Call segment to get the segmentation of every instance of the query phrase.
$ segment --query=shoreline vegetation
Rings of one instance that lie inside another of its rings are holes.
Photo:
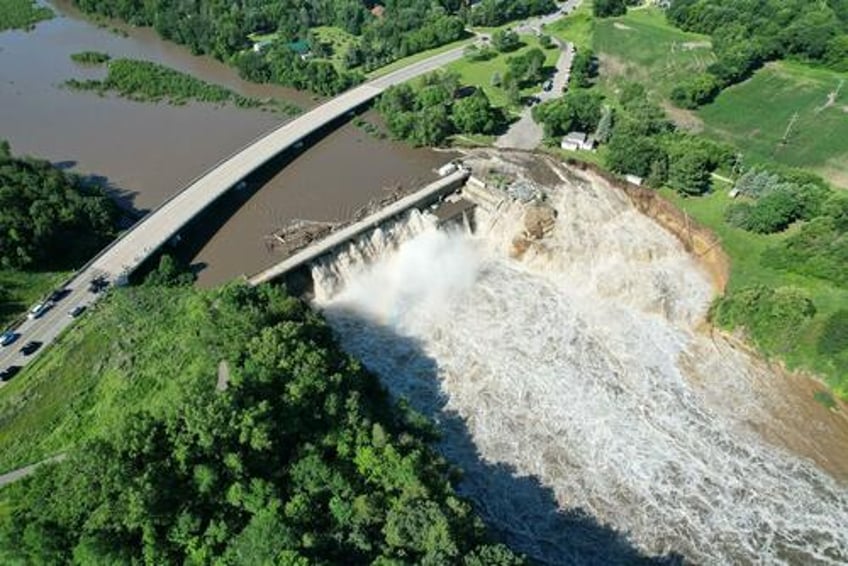
[[[199,102],[217,104],[230,104],[242,108],[265,109],[276,111],[289,116],[297,115],[302,110],[292,103],[276,100],[263,100],[244,96],[224,87],[209,83],[177,70],[149,61],[122,58],[111,60],[107,54],[94,52],[81,52],[70,56],[75,62],[94,65],[106,63],[107,72],[106,77],[102,79],[70,79],[63,84],[70,89],[81,91],[93,91],[100,95],[111,94],[139,102],[162,102],[173,105],[182,105],[192,102]]]
[[[28,31],[34,28],[38,22],[51,19],[55,16],[50,8],[36,4],[33,0],[0,0],[0,32],[14,29]]]

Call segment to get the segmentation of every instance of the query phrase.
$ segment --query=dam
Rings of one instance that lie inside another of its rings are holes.
[[[489,204],[476,207],[473,230],[457,222],[441,228],[434,214],[416,210],[310,263],[315,288],[313,304],[322,311],[344,348],[378,376],[391,393],[434,421],[442,435],[438,447],[447,460],[463,468],[460,490],[511,547],[544,564],[688,563],[843,564],[848,558],[848,470],[837,456],[848,449],[843,418],[816,404],[790,375],[735,347],[732,342],[703,328],[713,291],[711,279],[676,238],[638,211],[625,195],[599,179],[580,175],[552,161],[487,154],[469,162],[476,178],[488,166],[487,189],[476,193]],[[512,177],[510,198],[499,198],[504,177]]]

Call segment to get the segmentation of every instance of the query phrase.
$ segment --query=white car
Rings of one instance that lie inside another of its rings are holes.
[[[48,301],[48,302],[39,303],[32,308],[29,313],[28,316],[29,319],[37,319],[44,315],[52,306],[52,303]]]

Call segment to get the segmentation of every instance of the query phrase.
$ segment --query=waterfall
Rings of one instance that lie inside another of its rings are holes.
[[[414,407],[435,420],[444,433],[438,449],[465,472],[459,487],[486,520],[513,547],[546,564],[630,563],[641,555],[676,554],[696,563],[838,564],[848,562],[848,490],[815,463],[816,454],[846,449],[845,433],[786,376],[720,338],[699,331],[712,296],[710,281],[674,238],[636,210],[623,195],[600,182],[576,182],[561,174],[561,182],[547,186],[548,206],[556,212],[556,228],[542,238],[527,237],[527,206],[513,203],[476,217],[477,233],[440,231],[423,216],[413,216],[364,240],[315,268],[316,301],[346,348],[380,377],[394,396],[408,398]]]

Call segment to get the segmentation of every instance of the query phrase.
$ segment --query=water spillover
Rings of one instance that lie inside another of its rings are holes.
[[[848,562],[848,490],[810,461],[766,440],[754,429],[780,426],[758,403],[754,387],[766,371],[747,355],[698,330],[712,296],[710,281],[670,234],[636,211],[624,195],[602,184],[578,179],[554,165],[559,181],[546,183],[548,202],[557,212],[556,228],[516,258],[512,239],[523,230],[521,204],[514,203],[488,215],[478,211],[476,232],[438,230],[430,218],[418,214],[374,234],[313,269],[316,299],[345,348],[379,376],[395,397],[407,397],[413,406],[436,421],[443,432],[439,451],[465,471],[459,487],[486,520],[514,549],[549,564],[616,564],[650,556],[701,563],[832,564]]]

